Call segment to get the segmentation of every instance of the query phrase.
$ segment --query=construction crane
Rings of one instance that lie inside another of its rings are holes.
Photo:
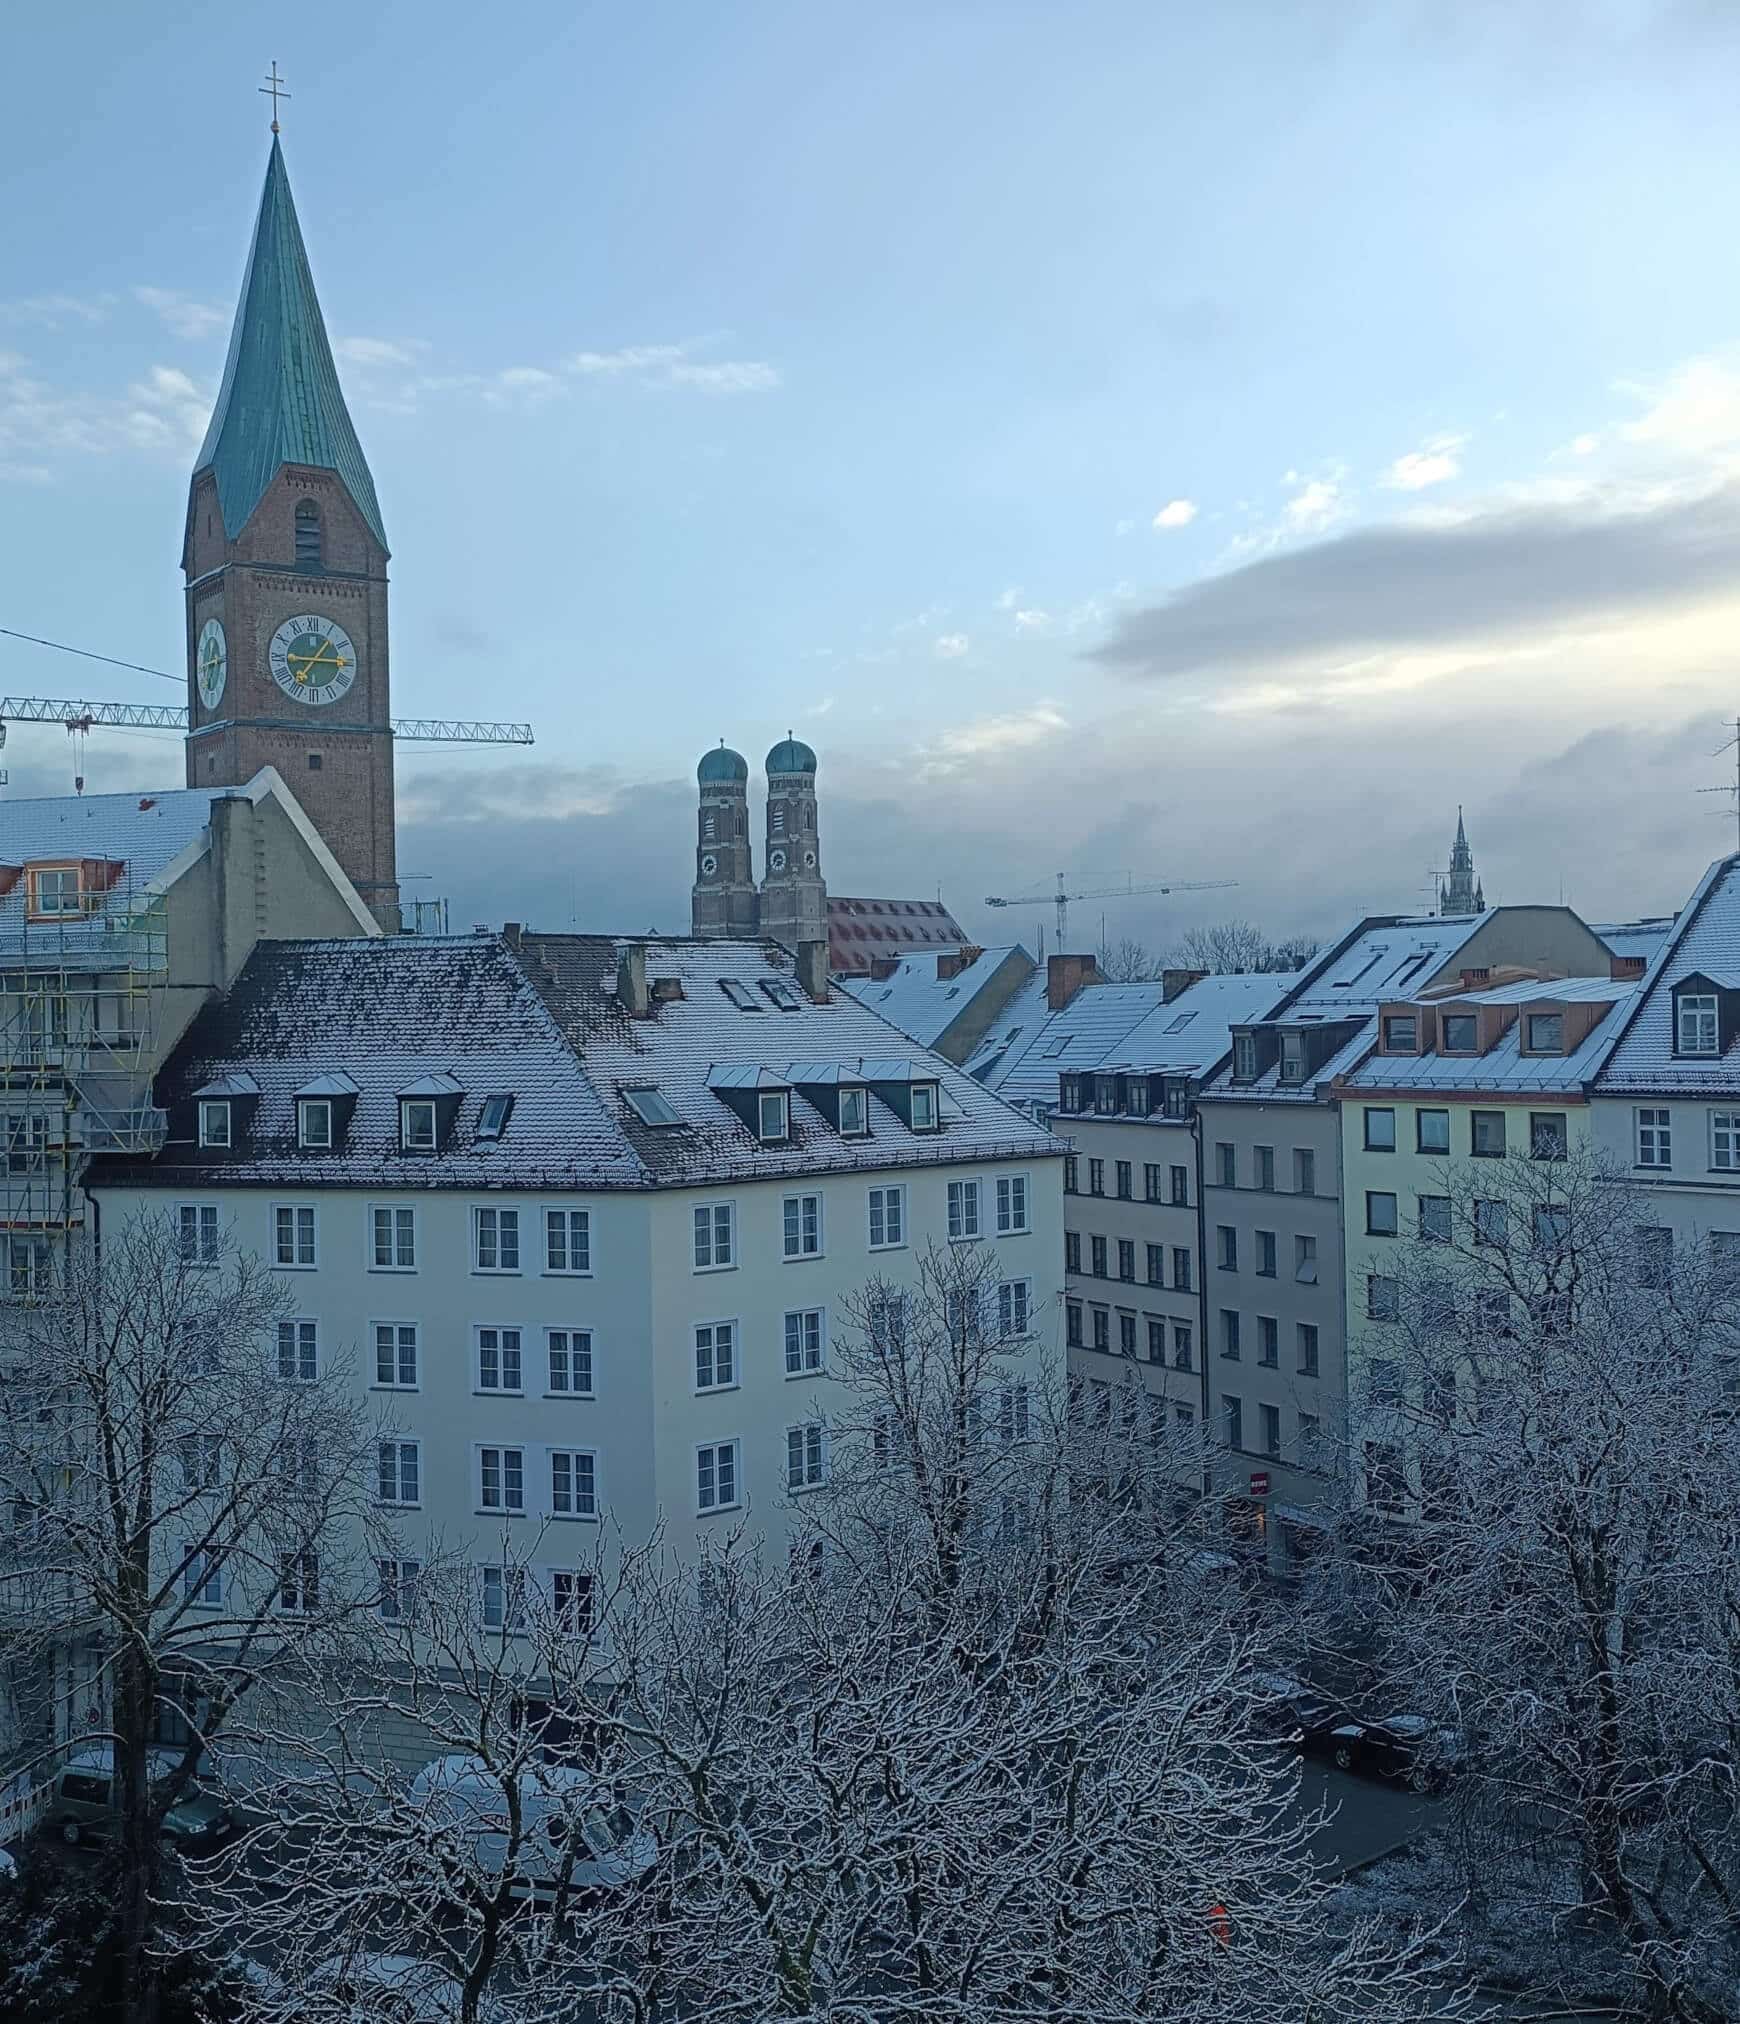
[[[1066,891],[1066,874],[1059,872],[1055,876],[1055,891],[1037,890],[1031,893],[1012,897],[987,896],[984,903],[989,907],[1002,909],[1034,903],[1049,898],[1055,907],[1057,948],[1061,954],[1067,947],[1068,908],[1071,902],[1229,888],[1239,884],[1236,880],[1187,881],[1172,879],[1146,878],[1139,882],[1129,873],[1124,884],[1072,892]]]
[[[108,703],[56,698],[0,697],[0,722],[46,722],[63,724],[70,733],[82,734],[97,726],[186,731],[189,717],[184,706]],[[394,719],[390,727],[397,739],[420,742],[529,746],[535,743],[531,726],[523,723],[442,719]]]

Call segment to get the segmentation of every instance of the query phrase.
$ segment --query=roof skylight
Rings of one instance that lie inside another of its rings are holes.
[[[492,1094],[485,1097],[481,1109],[477,1132],[478,1139],[500,1139],[514,1104],[514,1097],[510,1094]]]
[[[622,1094],[641,1122],[650,1126],[665,1127],[681,1124],[680,1115],[657,1088],[649,1085],[623,1089]]]
[[[758,1012],[764,1008],[750,990],[741,980],[730,978],[719,979],[721,989],[731,1003],[739,1009],[751,1012]]]

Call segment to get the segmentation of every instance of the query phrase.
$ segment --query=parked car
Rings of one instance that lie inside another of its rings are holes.
[[[1340,1716],[1308,1726],[1302,1733],[1301,1746],[1307,1754],[1327,1758],[1336,1768],[1350,1773],[1428,1791],[1442,1789],[1453,1752],[1452,1739],[1419,1714],[1404,1713],[1373,1720]]]
[[[104,1743],[75,1752],[58,1770],[52,1783],[46,1817],[69,1846],[105,1838],[113,1832],[115,1817],[113,1746]],[[221,1800],[194,1784],[163,1818],[162,1831],[165,1841],[190,1852],[201,1852],[217,1845],[233,1828],[229,1810]],[[148,1754],[149,1774],[154,1781],[169,1776],[180,1762],[178,1751],[157,1748]]]
[[[335,1957],[316,1966],[303,1989],[307,2016],[321,2024],[407,2024],[458,2024],[462,2008],[462,1984],[437,1964],[406,1955],[364,1952],[350,1957]],[[480,2024],[506,2024],[508,2011],[486,1993],[479,2005]]]
[[[565,1875],[571,1890],[619,1889],[645,1874],[659,1858],[658,1837],[636,1820],[612,1787],[571,1766],[533,1766],[521,1781],[522,1841],[517,1857],[528,1888],[536,1895],[553,1894]],[[407,1802],[433,1824],[454,1829],[470,1839],[476,1860],[486,1872],[499,1876],[508,1856],[510,1828],[502,1785],[475,1756],[454,1753],[434,1759],[414,1776]]]
[[[1318,1730],[1340,1719],[1320,1693],[1290,1674],[1261,1670],[1253,1679],[1256,1720],[1262,1729],[1280,1741],[1302,1747],[1306,1733]]]

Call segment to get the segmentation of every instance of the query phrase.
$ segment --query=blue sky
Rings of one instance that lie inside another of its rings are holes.
[[[9,22],[9,66],[41,87],[13,102],[0,155],[0,623],[174,671],[183,652],[177,553],[188,465],[214,388],[266,153],[266,61],[289,77],[284,148],[315,272],[393,542],[395,707],[532,718],[535,754],[404,754],[402,861],[471,918],[677,926],[686,913],[693,759],[721,734],[755,759],[790,724],[821,750],[825,865],[836,891],[944,891],[977,931],[980,894],[1135,870],[1240,880],[1205,908],[1322,930],[1352,908],[1418,905],[1462,803],[1491,896],[1571,899],[1593,915],[1670,907],[1729,836],[1710,798],[1740,608],[1740,270],[1731,253],[1740,15],[1725,5],[1297,5],[555,5],[226,8],[201,1],[164,20],[119,4]],[[152,698],[170,687],[0,642],[0,688]],[[177,778],[178,744],[110,735],[92,744],[93,787]],[[65,791],[64,733],[13,732],[13,791]],[[1162,940],[1190,903],[1114,909],[1108,929]]]

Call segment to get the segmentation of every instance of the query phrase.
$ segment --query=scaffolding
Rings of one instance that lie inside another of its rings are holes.
[[[0,1191],[0,1298],[31,1299],[62,1276],[65,1249],[85,1221],[81,1182],[89,1156],[98,1152],[151,1152],[163,1143],[165,1119],[150,1101],[169,960],[164,894],[132,886],[125,873],[113,887],[80,886],[75,910],[0,927],[0,1139],[4,1143]]]

